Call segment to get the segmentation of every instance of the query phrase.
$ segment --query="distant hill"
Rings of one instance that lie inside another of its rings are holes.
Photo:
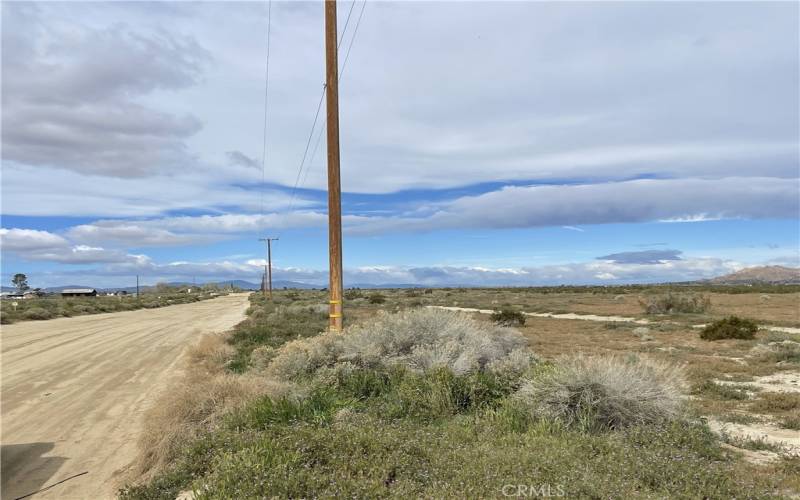
[[[736,272],[708,280],[711,284],[800,284],[800,269],[781,266],[763,266],[746,268]]]

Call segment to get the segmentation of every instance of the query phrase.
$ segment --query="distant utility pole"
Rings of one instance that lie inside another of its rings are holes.
[[[330,328],[335,331],[341,331],[343,326],[343,309],[342,305],[343,293],[342,260],[341,205],[340,168],[339,133],[337,34],[337,0],[325,0],[325,27],[326,73],[327,141],[328,195],[329,229],[329,277],[330,303],[329,310]]]
[[[266,287],[262,286],[264,292],[265,298],[268,294],[269,299],[272,300],[272,285],[271,262],[271,242],[280,240],[278,238],[261,238],[258,240],[266,242],[267,252],[267,264],[265,265],[265,269]]]
[[[136,275],[136,294],[137,300],[139,297],[139,275]]]

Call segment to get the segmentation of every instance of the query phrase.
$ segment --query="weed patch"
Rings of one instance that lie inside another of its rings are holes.
[[[682,371],[673,365],[646,359],[625,359],[618,357],[593,358],[577,356],[569,358],[562,358],[554,368],[543,372],[523,384],[515,397],[535,414],[561,422],[566,425],[591,430],[616,429],[638,425],[659,423],[678,418],[683,410],[681,395],[685,383]]]
[[[711,304],[710,299],[702,295],[688,294],[678,294],[669,292],[665,294],[652,296],[640,301],[640,305],[644,310],[646,314],[656,314],[701,313],[705,312],[710,308]]]
[[[800,394],[796,393],[778,392],[766,392],[761,394],[759,398],[753,401],[751,405],[751,410],[760,413],[774,413],[785,412],[795,410],[800,410]]]
[[[693,394],[702,395],[713,399],[726,400],[749,400],[748,387],[735,386],[727,384],[721,384],[712,380],[707,380],[694,387]]]
[[[509,327],[514,326],[524,326],[526,319],[524,315],[521,312],[509,309],[502,309],[502,310],[493,312],[489,318],[496,324]]]
[[[750,340],[755,338],[755,334],[759,327],[752,321],[734,316],[729,317],[716,321],[706,326],[700,333],[700,337],[705,340],[712,340],[735,339]]]

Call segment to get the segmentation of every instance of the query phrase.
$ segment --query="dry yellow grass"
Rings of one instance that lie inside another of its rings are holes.
[[[187,350],[185,375],[181,380],[169,387],[144,416],[143,432],[139,441],[139,455],[134,465],[132,481],[145,481],[159,472],[174,459],[182,446],[204,431],[214,427],[226,413],[262,395],[281,396],[288,394],[292,389],[288,386],[256,376],[234,374],[226,372],[225,365],[235,354],[235,350],[226,343],[224,335],[206,335],[195,345]]]
[[[527,312],[548,312],[645,317],[640,301],[653,294],[667,293],[667,290],[632,291],[628,293],[594,293],[587,291],[544,292],[536,289],[464,289],[442,290],[438,289],[431,294],[424,294],[411,298],[407,297],[404,291],[383,291],[387,296],[387,303],[373,309],[389,310],[399,304],[406,304],[414,300],[436,305],[498,309],[508,306]],[[707,313],[685,316],[686,321],[702,323],[728,316],[735,315],[782,326],[800,326],[800,293],[744,293],[734,294],[704,291],[694,293],[710,298],[711,306]],[[370,308],[365,304],[348,303],[352,307],[347,311],[355,319],[362,317],[361,312]]]

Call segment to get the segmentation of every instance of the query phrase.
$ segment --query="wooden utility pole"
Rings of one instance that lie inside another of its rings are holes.
[[[340,162],[339,137],[338,80],[337,34],[337,0],[325,0],[325,27],[326,73],[327,141],[329,236],[329,255],[330,261],[329,278],[330,302],[329,309],[330,329],[341,332],[343,324],[343,309],[342,304],[343,294],[342,256],[341,211]]]
[[[267,249],[267,263],[265,266],[265,275],[266,287],[262,286],[264,293],[266,298],[268,295],[269,300],[272,300],[272,286],[271,263],[271,242],[280,240],[278,238],[260,238],[259,241],[265,241]]]

